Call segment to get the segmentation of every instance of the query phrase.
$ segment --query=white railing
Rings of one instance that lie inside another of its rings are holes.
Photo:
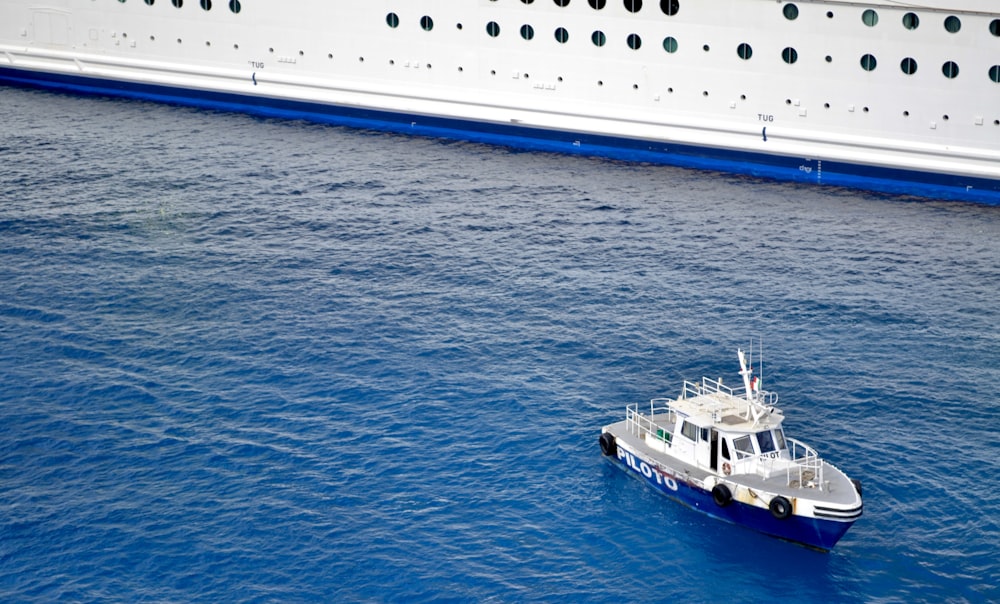
[[[669,405],[669,399],[651,399],[650,404],[650,412],[648,416],[638,410],[638,403],[634,403],[627,406],[627,425],[629,432],[640,438],[644,438],[646,434],[652,434],[669,445],[672,440],[672,436],[674,412]],[[670,425],[665,427],[652,419],[657,415],[665,416]]]
[[[823,475],[823,463],[817,452],[809,446],[795,439],[785,437],[792,462],[787,469],[788,486],[795,486],[807,488],[816,488],[822,490],[824,486]]]

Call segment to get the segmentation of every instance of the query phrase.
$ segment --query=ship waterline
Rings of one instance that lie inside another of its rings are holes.
[[[967,0],[962,6],[907,8],[888,3],[848,4],[837,2],[777,3],[743,0],[710,7],[692,2],[524,1],[333,3],[299,0],[280,4],[167,0],[67,0],[43,3],[14,0],[0,8],[0,83],[154,100],[439,137],[741,173],[793,181],[1000,205],[1000,15],[984,2]]]

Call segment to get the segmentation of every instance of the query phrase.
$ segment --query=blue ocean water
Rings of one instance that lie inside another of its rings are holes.
[[[142,103],[0,88],[0,411],[0,601],[302,602],[745,601],[1000,601],[1000,505],[997,500],[1000,357],[1000,208],[789,185],[719,174],[501,149]],[[788,435],[804,440],[865,485],[865,514],[831,553],[823,554],[725,524],[666,500],[603,459],[596,440],[601,426],[622,419],[626,404],[678,393],[682,380],[710,376],[736,381],[735,349],[758,335],[765,339],[764,385],[780,394]]]

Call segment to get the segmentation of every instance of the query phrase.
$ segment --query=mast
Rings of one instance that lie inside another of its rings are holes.
[[[761,418],[769,411],[762,403],[760,394],[761,387],[759,378],[752,378],[753,372],[752,366],[748,362],[746,354],[741,348],[737,350],[740,363],[740,374],[743,379],[745,390],[745,395],[748,405],[748,409],[747,420],[751,414],[753,418],[753,424],[756,426]]]

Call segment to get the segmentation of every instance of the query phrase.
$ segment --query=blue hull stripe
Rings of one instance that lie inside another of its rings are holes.
[[[680,478],[666,478],[654,471],[636,455],[624,452],[619,444],[617,457],[613,456],[608,459],[632,475],[641,479],[656,490],[670,498],[713,517],[744,526],[763,533],[825,551],[830,550],[851,527],[854,519],[843,521],[804,517],[794,515],[787,519],[779,520],[772,515],[769,510],[735,501],[723,508],[715,504],[711,492],[686,483]],[[634,457],[634,465],[628,462],[628,455]]]
[[[333,105],[94,78],[83,76],[39,72],[1,66],[0,84],[60,90],[79,94],[106,95],[247,113],[259,116],[292,119],[416,135],[487,143],[523,149],[602,157],[634,162],[644,162],[742,174],[779,180],[856,188],[887,193],[1000,205],[1000,180],[973,178],[925,172],[864,166],[847,163],[775,156],[757,153],[560,131],[529,127],[379,111]]]

